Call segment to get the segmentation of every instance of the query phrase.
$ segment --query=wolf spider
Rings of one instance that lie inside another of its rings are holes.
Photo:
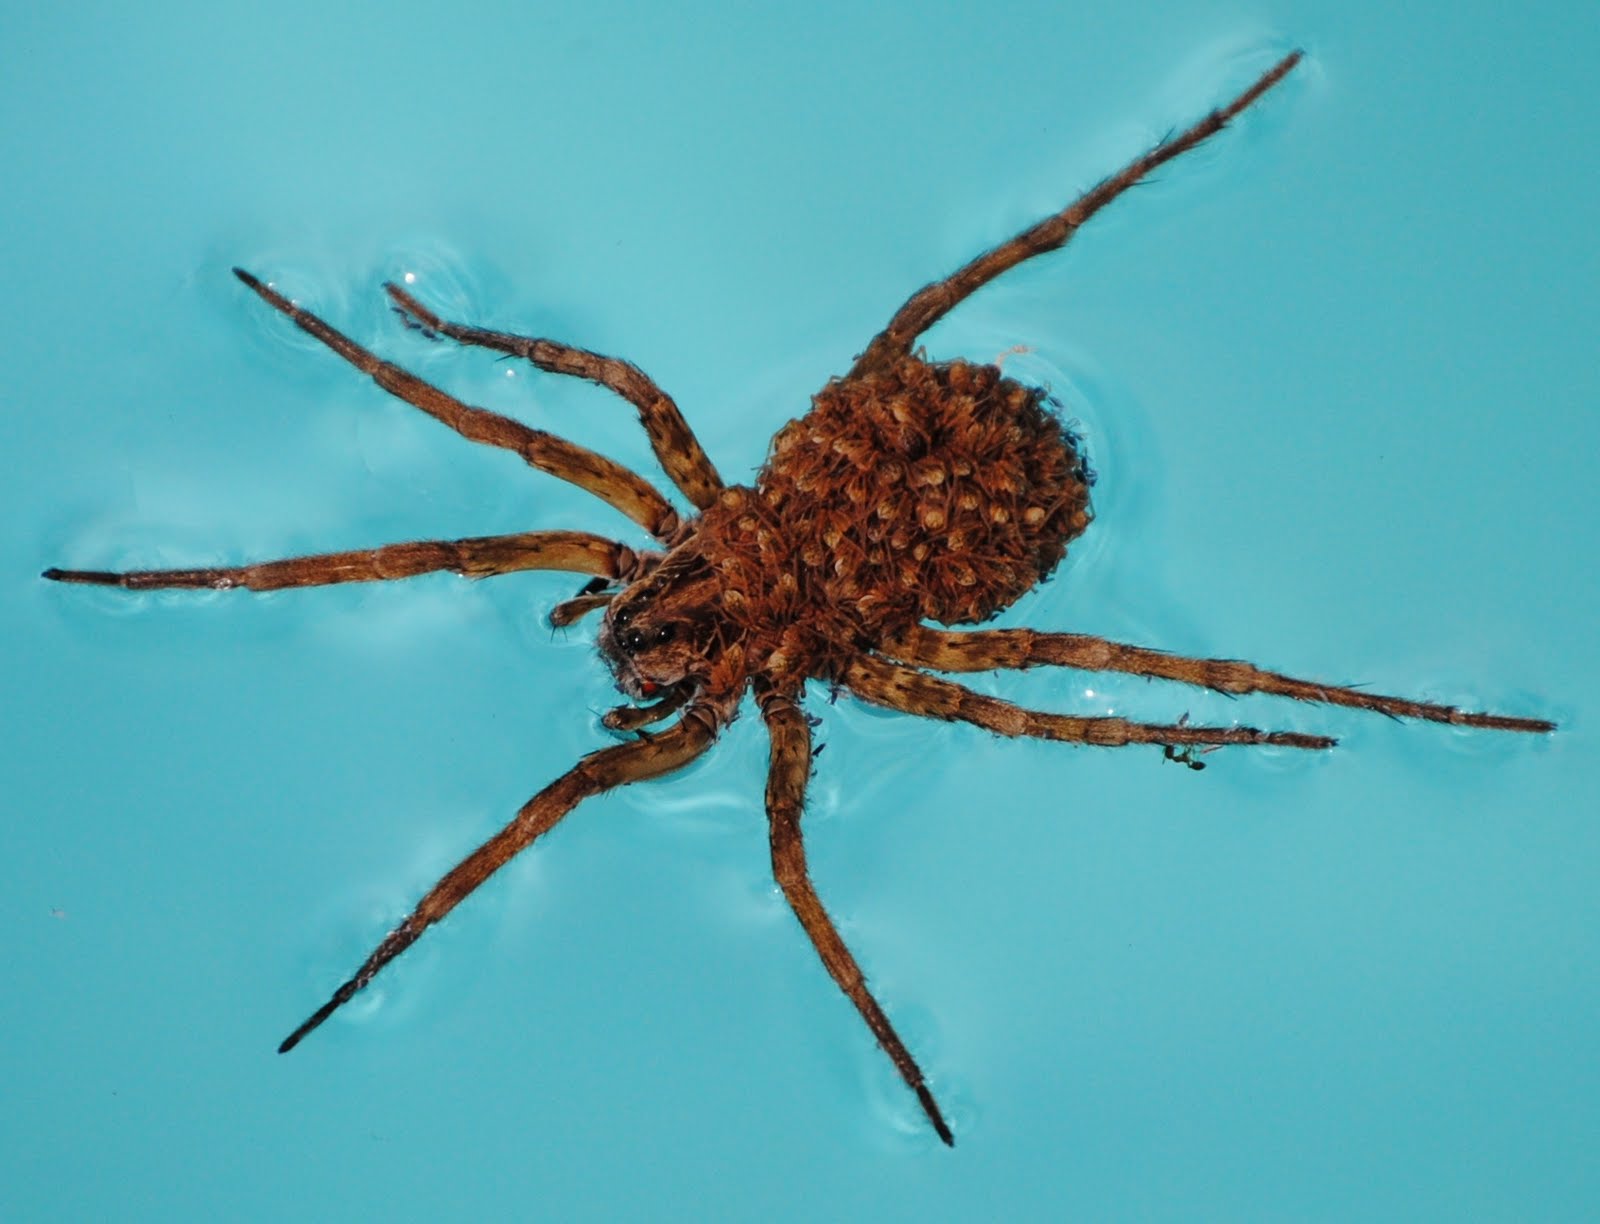
[[[114,573],[49,569],[44,578],[127,588],[284,588],[397,579],[445,569],[474,579],[536,568],[593,575],[593,582],[551,615],[559,625],[604,608],[597,646],[631,703],[610,712],[604,724],[637,737],[591,753],[530,800],[511,822],[447,873],[342,986],[279,1046],[288,1051],[492,875],[587,797],[682,768],[708,749],[750,688],[771,738],[766,800],[772,869],[784,895],[829,972],[883,1047],[945,1144],[954,1138],[918,1066],[879,1005],[809,879],[800,820],[814,753],[801,698],[808,677],[893,711],[974,724],[998,734],[1109,746],[1149,744],[1198,769],[1196,749],[1241,743],[1325,750],[1336,742],[1327,736],[1035,712],[932,675],[1047,665],[1168,679],[1232,694],[1259,692],[1450,724],[1526,732],[1551,732],[1552,722],[1481,713],[1290,678],[1241,661],[1182,657],[1090,636],[1019,629],[950,631],[987,620],[1047,578],[1089,521],[1089,473],[1075,438],[1044,408],[1045,393],[1008,379],[993,365],[929,362],[912,345],[924,331],[979,288],[1026,260],[1063,246],[1088,219],[1155,169],[1214,135],[1287,75],[1302,57],[1289,53],[1232,102],[1158,145],[1060,211],[912,295],[842,376],[815,395],[810,412],[781,429],[751,487],[725,484],[669,396],[633,364],[570,345],[446,322],[397,285],[385,287],[403,321],[429,335],[498,351],[611,389],[635,407],[665,474],[695,509],[686,519],[641,476],[585,448],[461,401],[373,354],[243,269],[235,275],[265,301],[380,385],[473,441],[500,447],[608,502],[655,538],[651,551],[580,531],[547,531],[425,542],[219,568]],[[667,731],[644,730],[676,714]]]

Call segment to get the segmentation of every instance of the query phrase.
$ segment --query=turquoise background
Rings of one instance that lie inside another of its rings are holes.
[[[1600,821],[1595,820],[1597,253],[1600,21],[1592,4],[1261,2],[705,5],[157,4],[0,8],[1,627],[5,817],[0,823],[0,1215],[7,1219],[1591,1219],[1600,1214]],[[1193,774],[1157,754],[1012,742],[812,698],[826,744],[808,818],[815,878],[951,1116],[959,1145],[946,1152],[803,940],[770,880],[760,803],[764,736],[749,716],[685,776],[592,802],[494,882],[290,1058],[273,1049],[443,870],[603,735],[596,716],[613,698],[587,627],[556,637],[543,619],[581,580],[551,574],[248,595],[122,594],[41,583],[41,568],[195,564],[542,526],[626,530],[608,508],[399,406],[272,315],[226,273],[242,263],[429,378],[656,473],[631,411],[596,391],[403,333],[378,285],[404,271],[448,313],[565,338],[635,359],[676,396],[725,475],[747,479],[770,437],[917,286],[1021,227],[1239,88],[1294,42],[1311,60],[1247,120],[1099,218],[1067,252],[1009,275],[927,335],[933,355],[1013,356],[1007,372],[1049,382],[1084,428],[1100,475],[1097,522],[1062,572],[1004,622],[1091,632],[1562,721],[1554,738],[1499,737],[1119,678],[1043,672],[973,681],[1036,706],[1328,731],[1344,742],[1325,756],[1227,750]]]

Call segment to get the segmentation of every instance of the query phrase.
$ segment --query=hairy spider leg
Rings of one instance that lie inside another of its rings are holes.
[[[1058,715],[1031,711],[1002,700],[982,695],[955,683],[872,656],[860,656],[843,669],[843,683],[853,693],[871,703],[902,712],[951,721],[965,721],[1007,737],[1030,737],[1103,746],[1124,746],[1132,744],[1187,745],[1269,745],[1316,750],[1332,748],[1338,742],[1330,737],[1288,732],[1266,732],[1250,727],[1204,727],[1182,723],[1166,725],[1137,723],[1119,717]]]
[[[771,740],[769,775],[766,792],[772,865],[776,880],[830,975],[852,1002],[917,1099],[942,1142],[953,1147],[953,1136],[918,1066],[867,987],[864,974],[835,927],[809,879],[801,827],[801,815],[813,757],[809,725],[794,700],[769,690],[758,697]]]
[[[577,377],[607,388],[635,406],[659,463],[673,483],[697,509],[707,509],[725,485],[674,401],[647,375],[632,363],[547,339],[523,336],[444,321],[405,290],[390,282],[384,286],[400,314],[424,332],[442,335],[466,345],[484,347],[524,359],[544,371]]]
[[[1064,246],[1081,226],[1106,205],[1162,165],[1221,131],[1228,123],[1287,75],[1304,56],[1298,49],[1283,58],[1232,102],[1210,114],[1179,135],[1166,139],[1113,176],[1102,181],[1062,211],[1043,220],[974,259],[943,280],[928,285],[910,297],[856,361],[847,378],[859,377],[909,354],[917,337],[972,293],[1010,269],[1038,255]]]
[[[639,556],[628,546],[587,533],[568,531],[538,531],[446,541],[415,541],[374,548],[215,568],[114,572],[47,569],[42,576],[55,581],[114,586],[132,590],[167,588],[246,589],[257,592],[343,583],[393,580],[446,570],[474,579],[524,570],[556,570],[618,578],[634,574]]]
[[[1546,720],[1464,711],[1455,707],[1374,694],[1351,688],[1306,681],[1267,671],[1243,661],[1184,657],[1157,650],[1121,644],[1098,637],[1022,629],[947,631],[918,625],[881,644],[880,651],[895,660],[946,672],[969,672],[1051,665],[1090,671],[1114,671],[1181,682],[1234,695],[1261,693],[1379,712],[1396,718],[1413,718],[1461,726],[1536,733],[1555,731],[1556,724]]]
[[[505,864],[551,828],[583,800],[618,787],[675,771],[701,755],[715,738],[718,719],[708,707],[694,707],[668,732],[591,752],[522,807],[512,821],[453,868],[423,897],[411,914],[382,940],[355,975],[338,988],[331,998],[283,1041],[278,1051],[285,1054],[365,986],[386,965],[414,943],[428,927],[442,919]]]
[[[659,539],[670,539],[681,524],[676,510],[643,478],[612,460],[566,440],[492,412],[466,404],[398,366],[378,358],[315,315],[292,302],[248,272],[235,267],[234,274],[264,300],[398,398],[427,413],[470,440],[507,449],[520,455],[528,465],[570,482],[601,498]]]

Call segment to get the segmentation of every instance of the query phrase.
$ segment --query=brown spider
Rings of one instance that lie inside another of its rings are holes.
[[[386,389],[474,441],[499,446],[605,500],[651,533],[661,551],[641,551],[595,535],[561,530],[416,543],[223,568],[115,573],[48,569],[46,579],[129,588],[283,588],[402,578],[445,569],[473,578],[546,568],[596,576],[587,588],[551,614],[558,625],[605,607],[597,644],[623,691],[636,702],[606,714],[605,725],[638,737],[591,753],[529,801],[510,823],[445,875],[343,986],[279,1046],[287,1052],[494,873],[589,796],[681,768],[706,751],[751,688],[771,738],[766,803],[775,878],[830,974],[855,1006],[947,1145],[954,1139],[918,1067],[873,996],[808,877],[800,820],[814,753],[800,698],[808,677],[895,711],[975,724],[998,734],[1102,745],[1150,744],[1198,770],[1201,747],[1251,743],[1324,750],[1336,742],[1324,736],[1033,712],[929,674],[1049,665],[1167,678],[1232,694],[1259,692],[1465,726],[1549,733],[1552,722],[1479,713],[1289,678],[1240,661],[1186,658],[1088,636],[1021,629],[957,632],[927,626],[982,623],[1046,579],[1090,520],[1089,476],[1076,439],[1044,407],[1045,394],[1004,377],[996,365],[927,362],[912,345],[927,328],[979,288],[1029,258],[1063,246],[1090,217],[1153,170],[1215,134],[1288,74],[1303,56],[1288,54],[1235,100],[1142,156],[1070,205],[911,296],[848,371],[816,394],[809,413],[780,429],[752,487],[725,486],[671,399],[634,365],[571,346],[445,322],[396,285],[385,287],[407,325],[609,387],[636,407],[662,468],[697,512],[686,520],[641,476],[587,449],[460,401],[368,351],[245,271],[234,271],[260,297]],[[642,729],[681,711],[670,729],[652,735]]]

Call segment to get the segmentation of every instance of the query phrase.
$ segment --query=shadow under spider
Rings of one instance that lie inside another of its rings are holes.
[[[390,392],[473,441],[502,448],[606,501],[654,538],[650,550],[580,531],[539,531],[442,541],[424,541],[230,567],[120,572],[47,569],[45,579],[128,588],[242,588],[256,591],[404,578],[444,569],[473,579],[539,568],[593,576],[590,584],[553,613],[557,626],[604,609],[597,645],[631,702],[605,716],[606,726],[638,736],[589,754],[526,803],[512,821],[445,875],[344,984],[279,1046],[287,1052],[509,860],[591,795],[679,769],[706,751],[751,689],[771,739],[766,801],[773,874],[825,967],[877,1038],[946,1145],[954,1138],[918,1066],[875,999],[810,881],[800,824],[816,751],[800,700],[808,677],[892,710],[973,724],[999,734],[1110,746],[1154,744],[1171,760],[1201,769],[1200,752],[1231,743],[1329,749],[1333,738],[1236,726],[1165,725],[1030,711],[931,674],[1047,666],[1138,674],[1236,694],[1257,692],[1463,726],[1526,732],[1551,732],[1549,721],[1482,713],[1291,678],[1241,661],[1183,657],[1079,634],[932,627],[982,623],[1048,577],[1089,519],[1089,470],[1076,441],[1043,406],[1044,393],[1007,379],[995,365],[928,362],[912,346],[925,330],[979,288],[1024,261],[1064,245],[1094,214],[1155,169],[1214,135],[1286,76],[1303,56],[1289,53],[1230,103],[1162,142],[1064,208],[912,295],[845,373],[814,396],[810,412],[781,429],[752,487],[726,486],[670,397],[633,364],[565,344],[447,322],[395,284],[385,287],[403,321],[426,335],[490,349],[609,388],[634,406],[666,476],[696,511],[686,519],[642,476],[577,444],[463,402],[360,346],[247,271],[234,271],[264,301]],[[642,728],[677,716],[663,732]]]

